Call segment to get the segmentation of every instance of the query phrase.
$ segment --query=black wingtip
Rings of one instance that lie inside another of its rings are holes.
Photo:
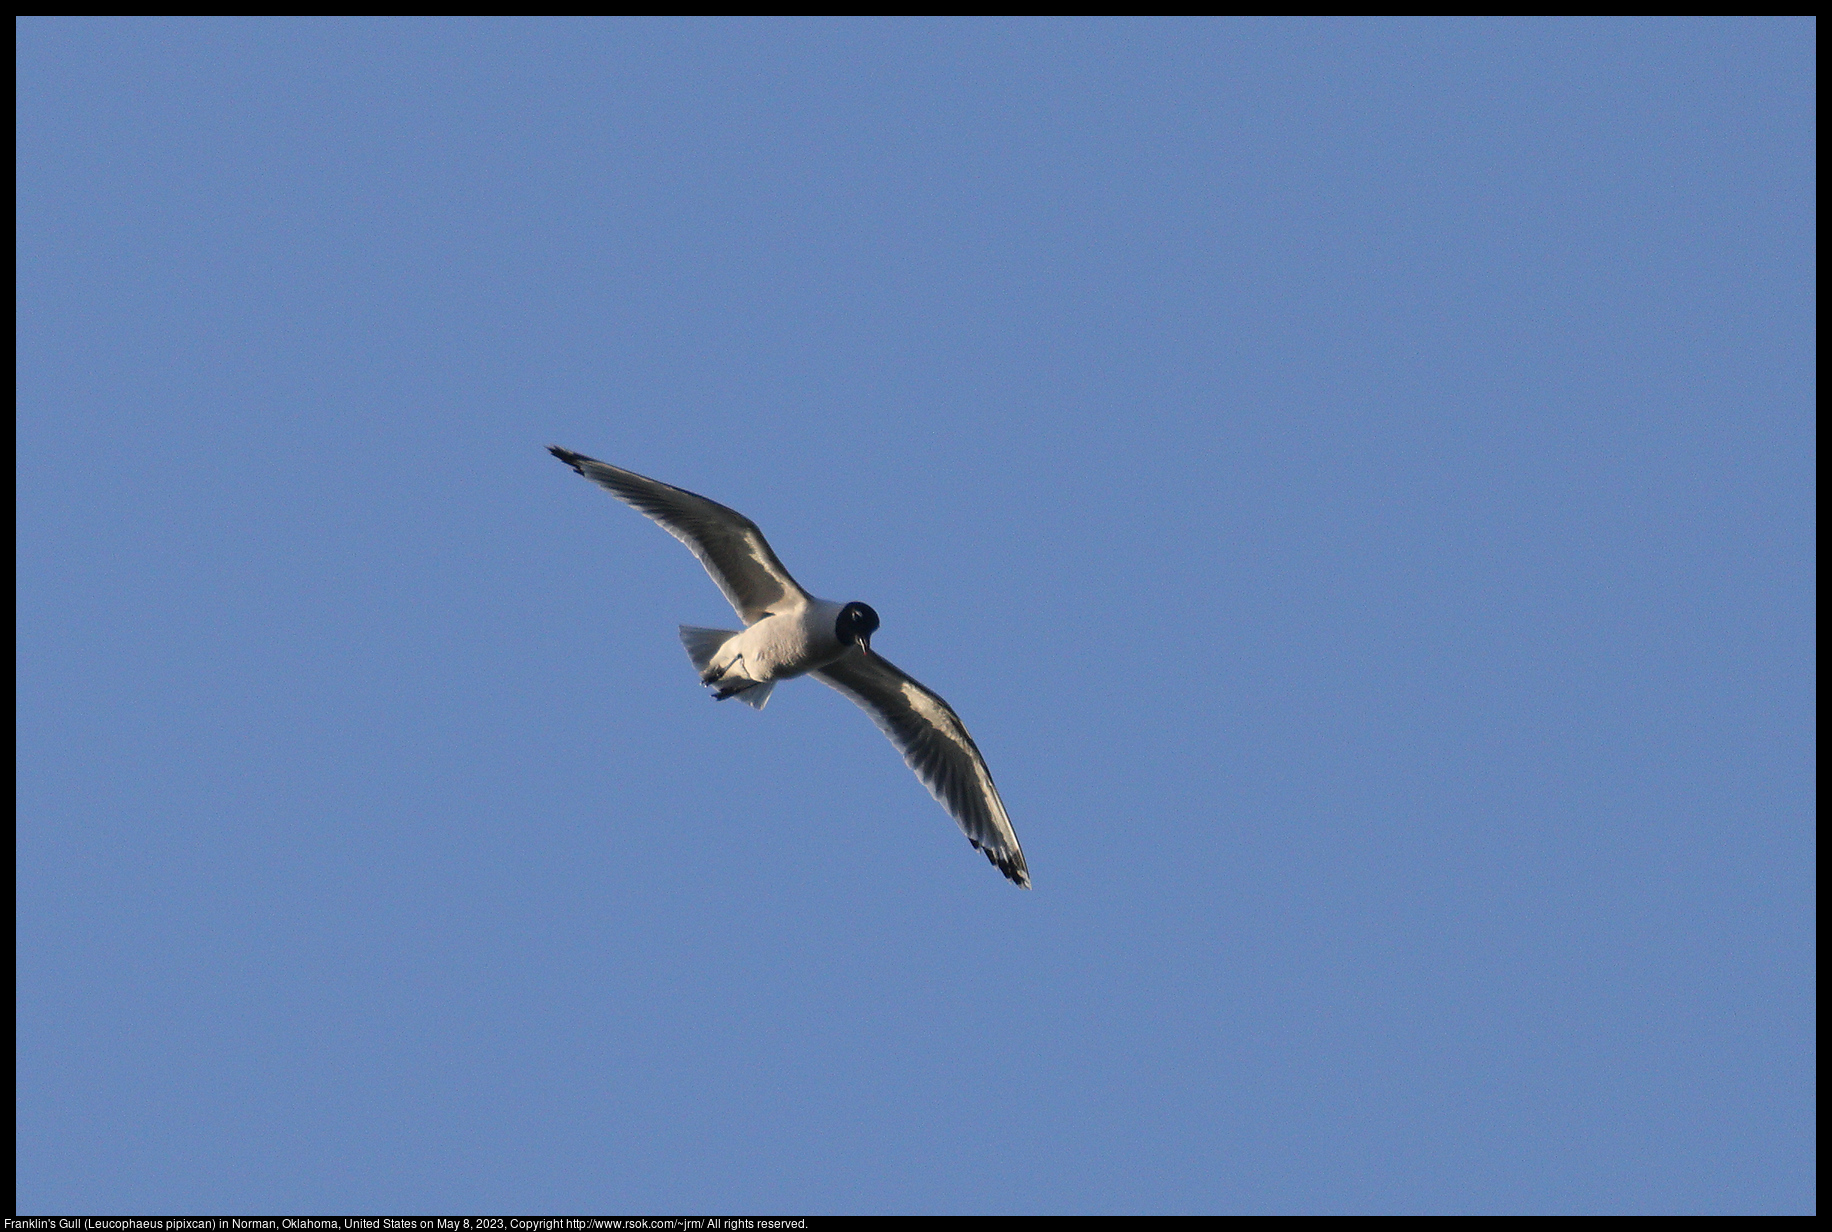
[[[556,445],[549,445],[549,453],[570,466],[577,472],[583,475],[583,469],[580,463],[594,460],[582,454],[567,450]]]
[[[1009,880],[1020,888],[1028,889],[1032,888],[1027,868],[1020,857],[1014,858],[1010,856],[998,854],[976,842],[975,844],[995,867]]]

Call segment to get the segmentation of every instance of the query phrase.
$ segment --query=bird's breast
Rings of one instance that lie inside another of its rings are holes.
[[[772,615],[749,627],[741,636],[740,652],[744,657],[751,679],[772,680],[798,676],[828,665],[844,653],[847,646],[839,641],[834,625],[836,617],[819,609],[828,605],[812,604],[798,611]]]

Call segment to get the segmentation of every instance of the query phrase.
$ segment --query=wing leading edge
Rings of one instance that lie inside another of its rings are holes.
[[[757,525],[740,513],[707,498],[556,446],[549,446],[550,453],[656,522],[691,550],[746,624],[754,623],[787,602],[804,602],[809,598],[776,557]]]
[[[812,674],[862,707],[903,756],[907,764],[955,820],[970,842],[1015,884],[1029,889],[1031,882],[1020,845],[983,757],[960,719],[946,701],[873,651],[868,656],[855,647],[835,663]]]

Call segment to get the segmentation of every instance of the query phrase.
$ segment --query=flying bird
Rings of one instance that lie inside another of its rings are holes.
[[[761,711],[777,682],[810,673],[863,708],[970,840],[1009,880],[1027,889],[1031,883],[1022,850],[984,759],[961,720],[947,702],[871,649],[871,636],[881,626],[877,613],[863,602],[838,603],[810,596],[787,572],[754,522],[732,509],[701,496],[556,446],[550,453],[665,528],[698,558],[747,627],[739,631],[680,625],[679,635],[702,681],[719,701],[734,697]]]

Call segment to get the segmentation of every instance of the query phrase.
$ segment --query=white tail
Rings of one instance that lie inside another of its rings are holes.
[[[774,687],[774,681],[766,683],[752,685],[730,695],[759,711],[763,709],[769,698]]]
[[[719,650],[727,641],[738,635],[736,631],[681,625],[679,629],[680,638],[698,672],[705,673]]]
[[[739,634],[735,631],[683,625],[679,627],[680,638],[703,681],[719,689],[719,698],[735,697],[757,710],[763,709],[774,687],[774,682],[748,683],[742,674],[725,675],[706,681],[707,673],[728,641]],[[734,665],[726,664],[728,672]]]

